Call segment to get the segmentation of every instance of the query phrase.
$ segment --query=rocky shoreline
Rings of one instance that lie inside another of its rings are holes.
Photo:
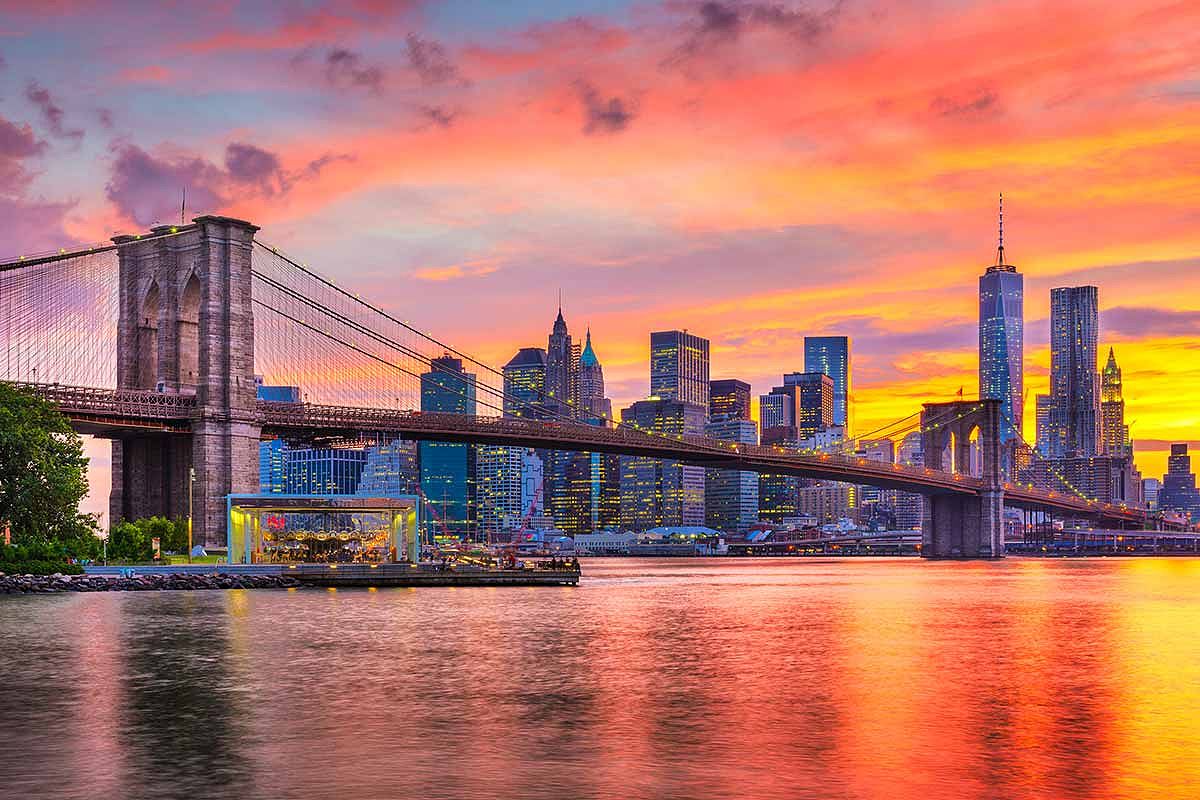
[[[6,575],[0,572],[0,594],[17,594],[81,592],[186,590],[257,589],[299,587],[301,583],[292,577],[269,575],[191,574],[151,574],[128,576],[80,575]]]

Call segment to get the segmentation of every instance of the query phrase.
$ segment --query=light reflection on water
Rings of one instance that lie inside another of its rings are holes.
[[[944,798],[1172,798],[1200,796],[1200,559],[1027,560],[966,564],[881,560],[595,560],[585,563],[585,582],[577,589],[408,589],[120,593],[0,598],[0,786],[12,797],[366,798],[385,797],[679,798],[683,797]]]

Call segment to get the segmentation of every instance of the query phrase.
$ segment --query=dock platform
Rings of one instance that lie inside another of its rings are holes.
[[[537,568],[527,569],[502,569],[460,564],[447,566],[430,563],[412,565],[405,563],[383,563],[379,564],[264,564],[257,565],[220,564],[117,566],[88,566],[84,573],[112,577],[134,575],[221,575],[240,576],[267,575],[294,578],[302,584],[325,587],[518,586],[576,586],[581,578],[578,570]]]
[[[304,564],[282,570],[282,574],[295,578],[304,584],[328,587],[504,586],[577,586],[581,573],[573,570],[531,569],[498,569],[458,565],[444,570],[437,565],[415,565],[386,563],[377,565],[357,564]]]

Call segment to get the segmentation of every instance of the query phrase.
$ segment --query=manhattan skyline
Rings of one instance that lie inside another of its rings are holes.
[[[424,329],[444,334],[493,365],[544,339],[560,286],[572,331],[592,331],[615,409],[645,397],[649,331],[685,329],[712,341],[711,377],[744,379],[755,397],[803,366],[804,336],[851,337],[856,428],[865,431],[976,384],[977,278],[995,256],[995,195],[1006,194],[1006,251],[1025,277],[1025,430],[1034,431],[1034,396],[1048,391],[1050,288],[1098,285],[1101,354],[1115,346],[1139,465],[1145,475],[1162,475],[1170,441],[1195,441],[1200,281],[1200,182],[1192,165],[1200,126],[1199,9],[1173,4],[1066,5],[1050,19],[1032,5],[897,8],[853,3],[776,6],[759,3],[593,2],[495,7],[477,3],[364,3],[278,12],[249,6],[235,17],[193,8],[163,12],[120,4],[4,5],[0,54],[0,173],[10,177],[0,195],[0,241],[14,254],[96,240],[177,217],[183,185],[191,212],[218,211],[253,218],[267,239]],[[145,47],[115,47],[142,36]]]

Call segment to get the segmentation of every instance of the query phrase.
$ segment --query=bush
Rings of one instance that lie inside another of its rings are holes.
[[[35,541],[24,544],[11,546],[0,545],[0,571],[9,574],[26,574],[47,575],[56,573],[71,574],[79,574],[84,572],[79,565],[67,563],[69,557],[65,544],[58,542]]]
[[[107,554],[109,559],[136,561],[148,560],[152,557],[150,540],[146,537],[142,528],[138,523],[128,522],[121,522],[113,525],[110,529],[107,547]]]

